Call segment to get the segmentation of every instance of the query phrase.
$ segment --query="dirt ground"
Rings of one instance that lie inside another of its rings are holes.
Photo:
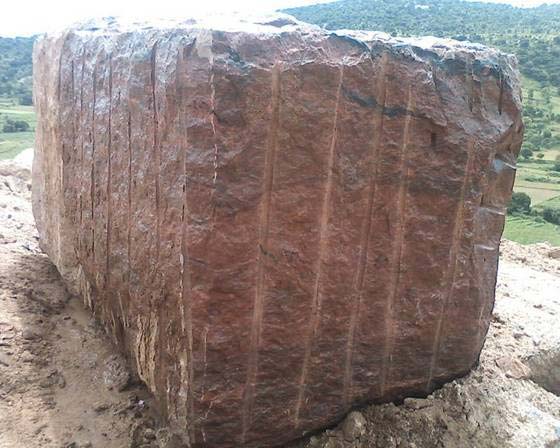
[[[122,448],[126,447],[179,448],[179,444],[159,422],[149,394],[134,378],[105,335],[82,307],[78,299],[67,294],[56,270],[39,248],[30,205],[30,151],[11,162],[0,162],[0,448],[34,448],[67,447]],[[468,447],[560,447],[560,266],[560,252],[546,245],[522,246],[505,240],[502,246],[496,305],[492,325],[478,367],[466,377],[449,384],[425,399],[408,399],[399,406],[392,404],[368,407],[352,413],[338,426],[296,443],[297,447],[324,448],[377,447],[381,448]]]

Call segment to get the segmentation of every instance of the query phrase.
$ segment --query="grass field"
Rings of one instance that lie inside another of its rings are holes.
[[[552,170],[556,157],[560,155],[560,145],[541,151],[544,156],[542,160],[536,159],[536,155],[530,160],[519,159],[514,191],[527,193],[531,198],[532,206],[541,212],[544,207],[560,208],[560,173]],[[538,222],[534,216],[508,216],[505,228],[504,237],[523,244],[527,244],[547,241],[554,245],[560,245],[560,226],[545,222]],[[543,88],[539,83],[531,79],[523,78],[524,104],[533,104],[544,105]],[[560,114],[560,96],[557,91],[553,91],[550,98],[550,110],[556,114]],[[551,123],[550,128],[554,135],[560,135],[560,123]],[[528,99],[527,94],[531,89],[533,93],[533,100]]]
[[[541,242],[548,242],[553,245],[560,246],[560,226],[555,225],[547,222],[538,222],[532,217],[512,216],[508,216],[507,219],[504,233],[504,237],[510,240],[518,242],[522,244],[529,244]]]
[[[32,106],[23,106],[16,104],[16,102],[10,99],[0,98],[0,159],[7,159],[12,158],[23,150],[27,148],[33,147],[34,141],[34,133],[36,122],[34,111]],[[21,120],[28,122],[31,128],[31,132],[23,132],[5,133],[1,131],[6,119]]]
[[[560,195],[558,195],[545,201],[541,202],[533,208],[541,209],[547,207],[551,208],[560,209]]]

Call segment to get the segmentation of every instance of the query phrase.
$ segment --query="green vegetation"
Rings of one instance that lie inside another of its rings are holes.
[[[542,209],[546,207],[554,208],[556,209],[560,209],[560,195],[550,199],[542,202],[535,207],[535,208]]]
[[[483,43],[517,55],[521,72],[524,98],[524,121],[526,126],[525,137],[519,160],[515,191],[529,196],[533,205],[533,213],[515,211],[516,215],[508,217],[505,236],[521,243],[545,241],[560,245],[560,226],[553,224],[560,213],[560,180],[560,142],[560,26],[560,5],[544,5],[534,8],[518,8],[505,4],[475,2],[456,0],[340,0],[335,2],[290,9],[284,11],[302,20],[316,24],[327,29],[367,29],[387,32],[394,36],[430,35]],[[539,204],[548,204],[545,208]]]
[[[20,105],[28,106],[32,104],[32,50],[35,37],[26,37],[6,38],[0,37],[0,98],[15,98]]]
[[[529,244],[541,242],[548,242],[556,246],[560,246],[560,226],[555,225],[535,218],[531,216],[517,215],[507,217],[504,235],[505,238],[524,244]]]
[[[24,149],[33,147],[34,137],[34,131],[36,123],[34,111],[32,106],[24,106],[17,104],[17,100],[0,99],[0,159],[5,159],[12,158]]]
[[[7,38],[0,37],[0,159],[12,158],[24,149],[32,147],[34,139],[35,119],[32,104],[32,50],[35,37],[23,38],[25,37]]]
[[[520,213],[529,213],[531,210],[531,198],[526,194],[522,192],[513,193],[512,198],[507,210],[509,214]]]

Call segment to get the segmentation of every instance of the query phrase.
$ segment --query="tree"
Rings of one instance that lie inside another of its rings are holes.
[[[551,102],[551,94],[549,89],[548,88],[544,88],[542,93],[545,104],[550,104]]]
[[[555,208],[545,207],[543,210],[543,218],[547,221],[554,224],[560,224],[560,210]]]
[[[17,120],[7,119],[3,126],[3,132],[8,133],[22,132],[26,132],[30,130],[30,126],[28,125],[30,124],[25,121],[21,120]]]
[[[510,214],[515,213],[521,213],[526,214],[530,213],[531,209],[531,199],[526,193],[520,192],[514,192],[512,196],[511,200],[506,211]]]
[[[523,158],[527,160],[531,158],[533,156],[533,152],[532,150],[527,148],[523,148],[521,151],[521,154]]]
[[[18,100],[19,104],[25,106],[29,106],[33,105],[33,101],[32,96],[30,93],[24,93],[19,95]]]

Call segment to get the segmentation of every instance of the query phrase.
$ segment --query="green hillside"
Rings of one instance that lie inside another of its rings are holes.
[[[395,36],[431,35],[483,43],[517,55],[522,76],[524,99],[524,121],[526,125],[525,137],[514,191],[529,194],[534,208],[530,211],[525,211],[522,216],[509,216],[506,231],[507,237],[523,243],[543,241],[559,244],[560,227],[554,222],[542,223],[548,220],[560,221],[560,161],[556,164],[556,158],[560,158],[560,5],[545,5],[534,8],[516,8],[511,5],[454,0],[340,0],[335,2],[284,10],[301,20],[316,24],[327,29],[367,29],[387,32]],[[544,212],[548,208],[559,212]]]
[[[31,105],[32,76],[32,50],[35,37],[24,37],[8,38],[0,37],[0,97],[7,98],[16,98],[18,102],[24,105]]]
[[[35,38],[20,37],[8,38],[0,37],[0,160],[13,157],[23,150],[33,146],[34,139],[35,117],[32,105],[32,51]]]

